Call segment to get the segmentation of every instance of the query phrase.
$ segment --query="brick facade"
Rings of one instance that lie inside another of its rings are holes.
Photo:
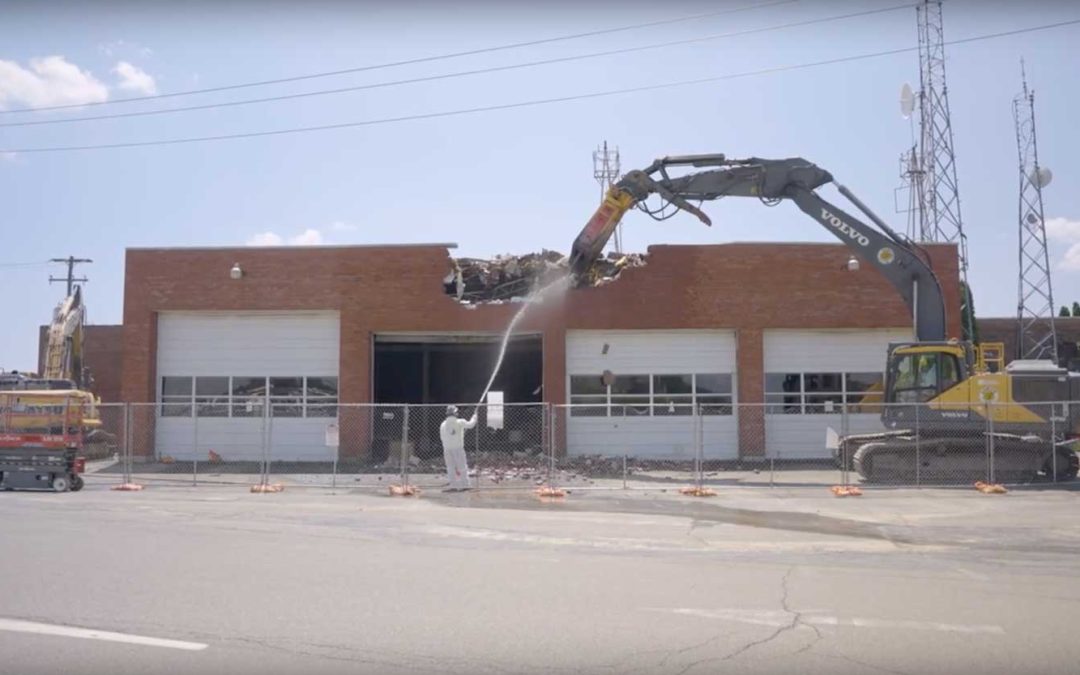
[[[166,311],[334,310],[340,312],[340,400],[346,404],[372,401],[372,337],[379,332],[488,332],[500,335],[519,305],[495,304],[466,308],[444,292],[443,279],[451,269],[450,252],[442,245],[420,246],[319,247],[206,249],[132,249],[127,252],[123,330],[122,401],[143,402],[155,400],[156,313]],[[841,244],[744,243],[706,246],[652,246],[645,267],[627,268],[615,282],[596,288],[577,289],[531,310],[519,330],[542,333],[544,401],[565,403],[565,332],[575,329],[726,329],[736,331],[739,401],[749,403],[763,401],[763,331],[770,329],[861,329],[909,327],[910,312],[893,288],[869,266],[853,273],[845,268],[850,251]],[[945,293],[950,335],[960,336],[958,272],[954,245],[927,246]],[[749,440],[764,438],[762,416],[741,415],[738,430],[747,454],[761,454]],[[242,279],[232,280],[228,273],[235,262],[245,271]]]

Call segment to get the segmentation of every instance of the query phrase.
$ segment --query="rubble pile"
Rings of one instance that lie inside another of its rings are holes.
[[[568,269],[568,258],[559,252],[544,249],[539,253],[531,253],[519,256],[501,255],[489,260],[470,258],[453,259],[454,267],[443,280],[445,292],[465,304],[484,303],[521,302],[533,291],[547,284]],[[578,286],[601,286],[615,280],[623,269],[630,267],[639,267],[645,265],[645,256],[641,254],[630,254],[624,255],[611,253],[606,257],[599,258],[579,282]]]

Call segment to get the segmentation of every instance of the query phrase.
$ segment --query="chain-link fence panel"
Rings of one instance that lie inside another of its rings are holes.
[[[830,435],[839,439],[847,433],[846,417],[840,407],[816,410],[769,404],[738,404],[734,405],[704,405],[700,407],[703,483],[711,487],[736,486],[832,486],[842,479],[837,457],[829,444]]]
[[[987,424],[988,448],[988,482],[1015,485],[1037,483],[1053,483],[1070,480],[1077,475],[1077,457],[1073,443],[1067,440],[1068,420],[1068,402],[1058,402],[1011,404],[990,402],[985,405]]]
[[[554,464],[551,481],[561,487],[620,488],[653,488],[666,489],[698,484],[700,480],[701,460],[699,426],[692,405],[656,405],[629,403],[617,405],[579,404],[555,406],[552,417]]]
[[[408,458],[410,451],[407,434],[409,423],[408,406],[400,404],[327,404],[308,407],[302,415],[295,411],[272,408],[269,420],[269,482],[296,487],[318,487],[385,490],[390,486],[408,481]]]
[[[898,403],[880,404],[882,427],[880,431],[849,433],[840,444],[842,466],[849,470],[850,479],[863,487],[888,486],[946,486],[967,485],[990,478],[988,460],[991,444],[984,410],[978,405],[939,402],[932,405],[921,403]]]
[[[101,423],[99,427],[86,431],[81,455],[87,459],[83,475],[84,481],[91,484],[118,484],[124,482],[125,478],[127,435],[127,405],[120,403],[109,403],[97,405],[97,416]]]
[[[335,487],[337,483],[339,452],[341,441],[341,428],[339,420],[344,417],[352,421],[357,415],[342,415],[340,407],[327,405],[307,406],[292,402],[280,402],[272,399],[268,406],[266,443],[267,473],[266,482],[294,487]]]
[[[460,432],[465,456],[465,467],[453,467],[463,472],[462,483],[476,489],[527,487],[542,481],[547,471],[548,424],[546,404],[456,404],[458,420],[475,423],[460,429],[456,426],[445,429],[452,444],[454,435]],[[408,422],[407,460],[404,466],[410,484],[425,488],[449,487],[451,479],[443,446],[442,432],[444,421],[448,419],[448,404],[411,404],[407,406]]]

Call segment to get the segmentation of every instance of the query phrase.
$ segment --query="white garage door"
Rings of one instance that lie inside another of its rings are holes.
[[[340,321],[337,312],[291,312],[197,313],[171,312],[158,315],[156,453],[180,460],[206,460],[212,450],[225,461],[258,461],[266,450],[273,460],[296,461],[332,460],[333,450],[325,446],[325,429],[337,414]]]
[[[706,459],[730,459],[738,456],[735,409],[736,340],[733,331],[568,331],[567,336],[567,394],[571,407],[566,418],[568,454],[575,455],[599,455],[673,459],[694,459],[694,444],[693,405],[703,405],[703,442]],[[604,386],[599,378],[607,370],[616,377],[612,386]]]
[[[803,331],[785,330],[767,331],[764,337],[765,392],[767,407],[765,430],[767,455],[774,458],[797,459],[827,458],[831,456],[825,445],[826,428],[830,427],[839,432],[842,428],[841,406],[846,402],[851,407],[866,399],[867,395],[881,389],[889,342],[912,341],[911,329],[888,329],[855,331]],[[851,433],[869,432],[883,429],[878,412],[848,414],[848,428]]]

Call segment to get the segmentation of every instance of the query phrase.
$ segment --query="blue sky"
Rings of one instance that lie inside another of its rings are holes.
[[[899,154],[911,143],[909,124],[898,114],[899,87],[918,82],[917,55],[905,54],[642,93],[349,129],[184,145],[60,153],[0,155],[0,279],[3,285],[0,368],[33,368],[36,358],[36,326],[47,321],[63,289],[46,281],[62,268],[35,263],[70,254],[94,259],[85,291],[92,323],[117,323],[121,320],[124,248],[139,246],[242,246],[254,241],[313,243],[458,242],[461,255],[482,256],[547,248],[565,251],[598,202],[590,152],[605,139],[620,148],[624,171],[668,154],[724,152],[732,156],[804,157],[826,168],[901,231],[907,218],[894,210]],[[0,109],[127,98],[370,65],[767,3],[729,0],[719,3],[494,3],[188,3],[76,3],[7,3],[0,26]],[[917,42],[914,8],[875,15],[608,57],[283,102],[93,122],[0,128],[0,149],[115,143],[293,128],[487,106],[737,73],[912,46]],[[1080,300],[1080,145],[1076,124],[1079,25],[947,48],[949,96],[976,308],[980,316],[1015,314],[1017,298],[1017,162],[1010,100],[1020,88],[1019,59],[1026,58],[1030,86],[1036,90],[1041,163],[1053,169],[1054,181],[1044,192],[1058,305]],[[218,102],[412,78],[746,30],[905,4],[885,1],[798,0],[737,13],[492,53],[265,87],[54,112],[0,114],[0,122],[45,120]],[[788,204],[770,210],[753,200],[706,203],[715,225],[707,229],[687,215],[660,224],[635,211],[624,222],[624,248],[641,251],[650,244],[746,241],[834,241],[829,234]],[[945,4],[945,36],[953,39],[1080,18],[1080,9],[1069,2],[1004,3],[951,0]]]

